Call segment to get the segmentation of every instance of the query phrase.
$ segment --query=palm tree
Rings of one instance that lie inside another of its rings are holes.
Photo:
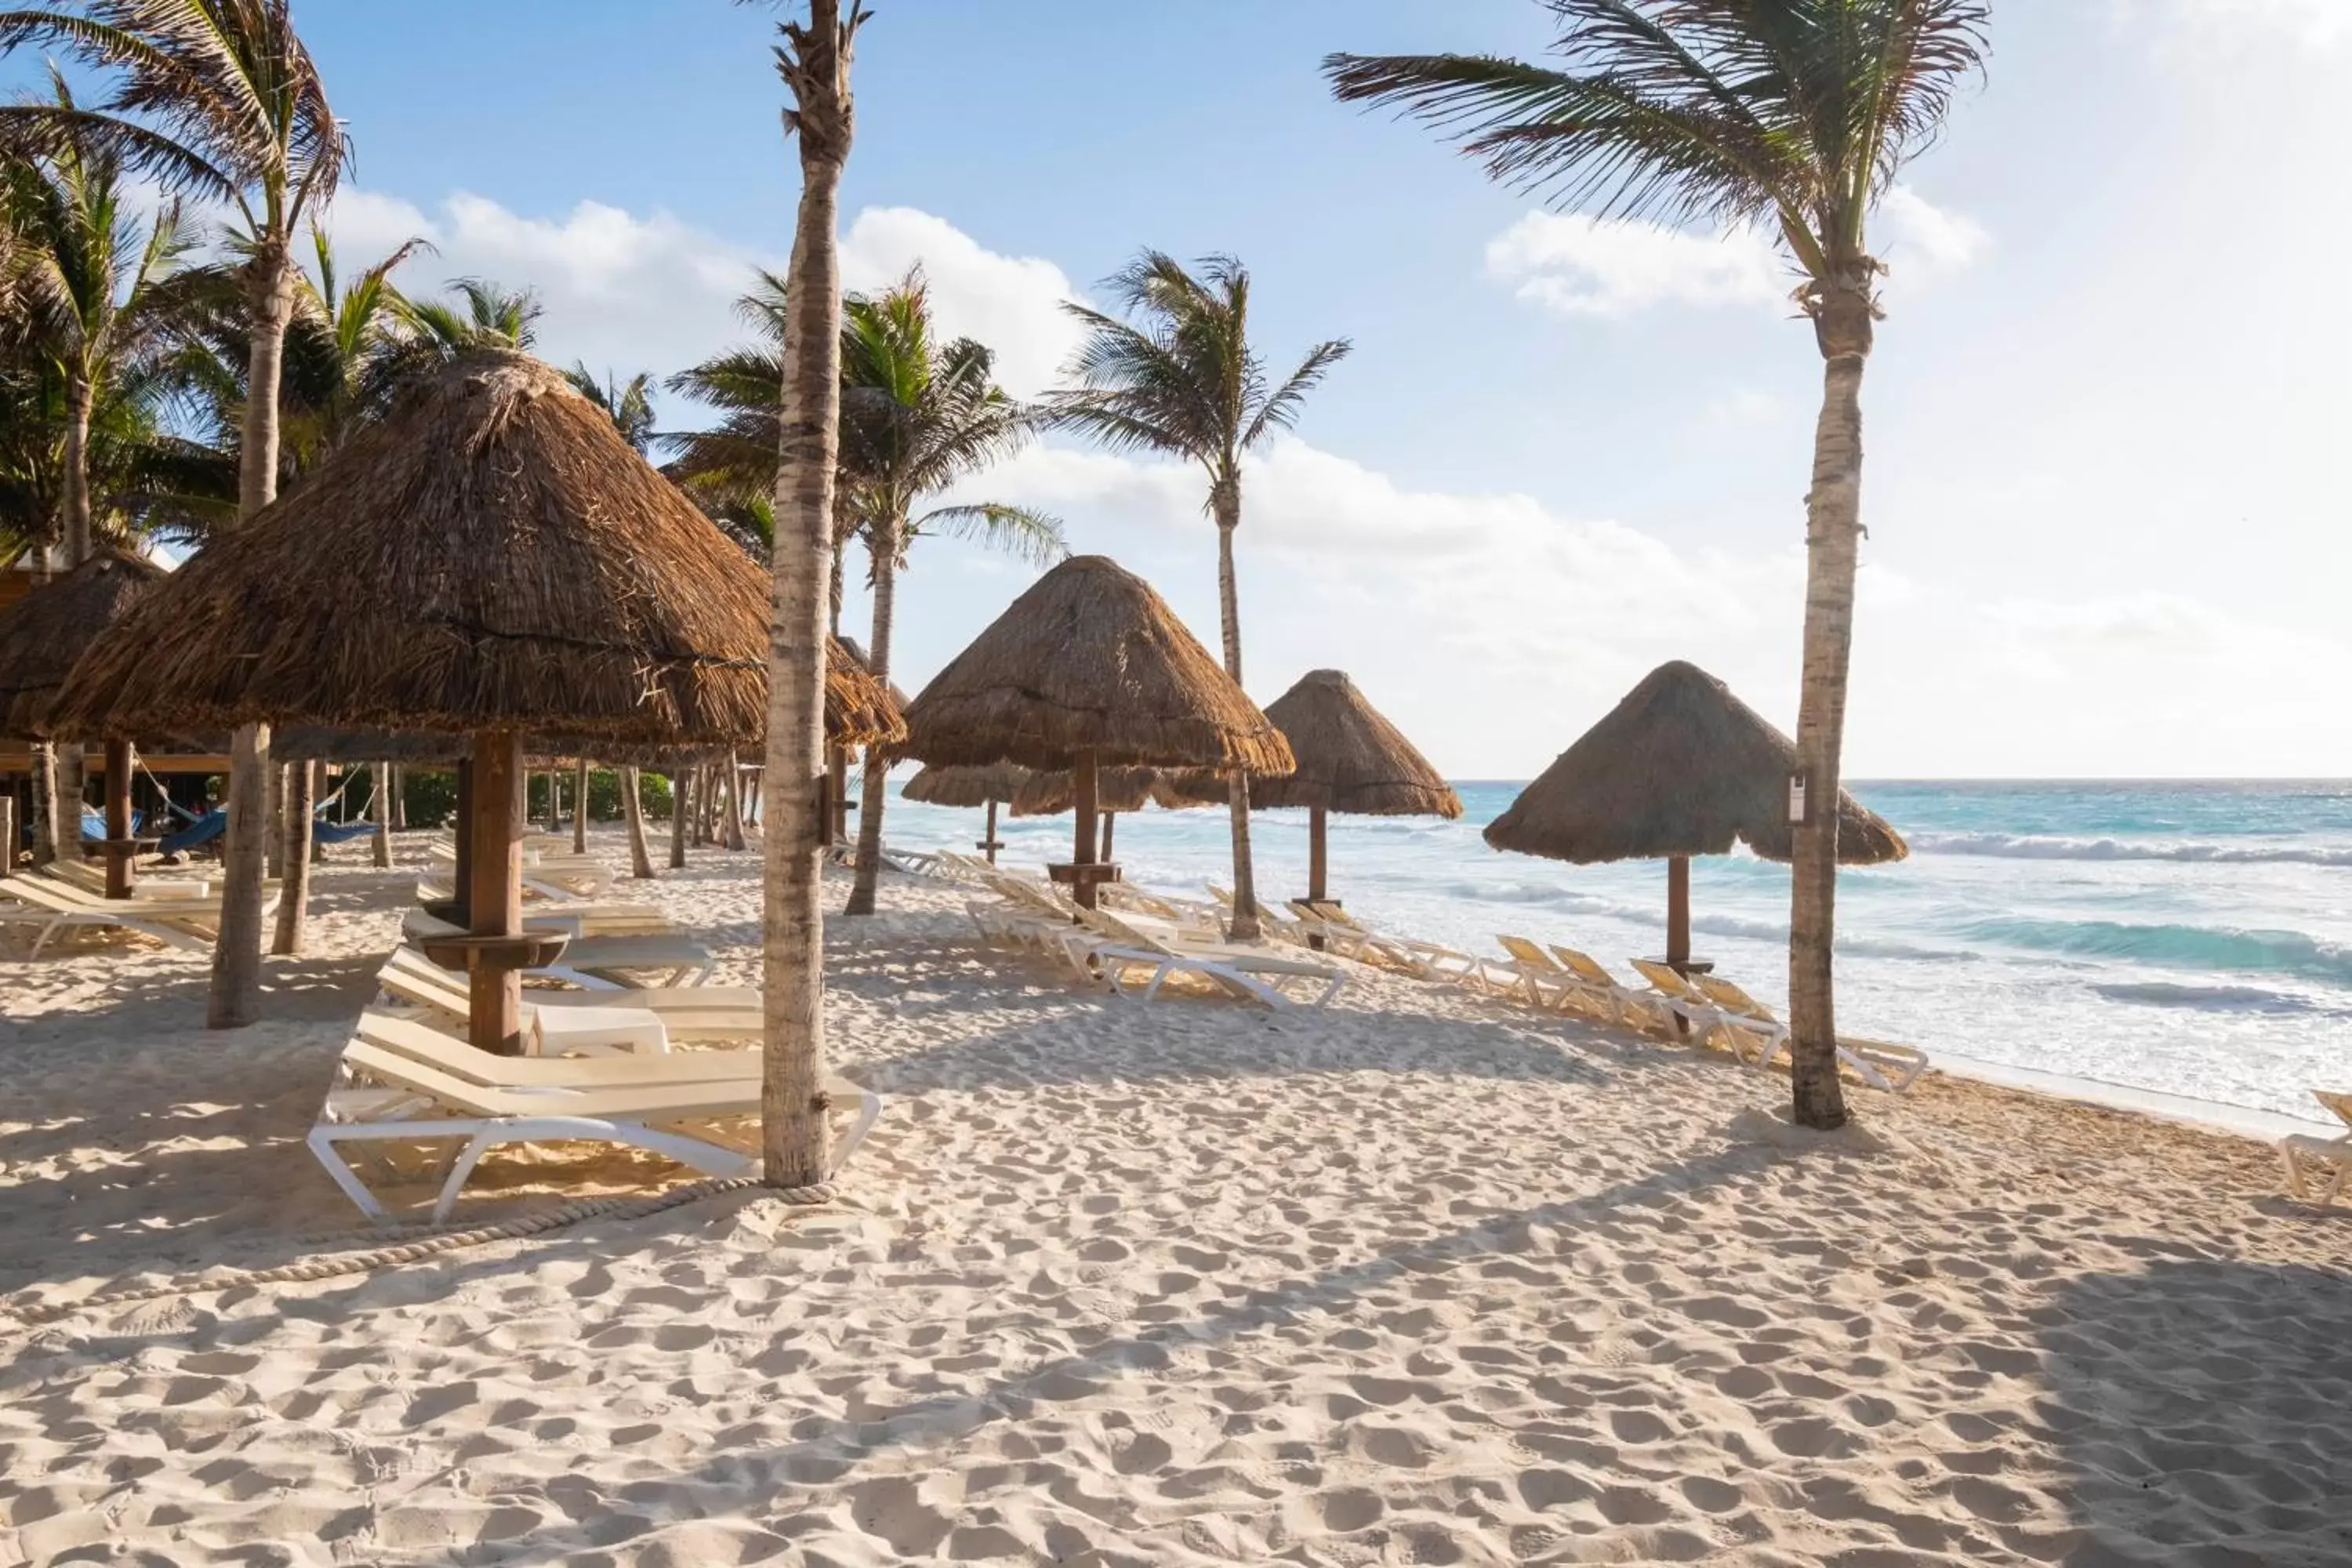
[[[1090,435],[1112,450],[1161,452],[1198,463],[1210,478],[1207,509],[1218,530],[1220,606],[1224,667],[1236,684],[1243,681],[1242,647],[1234,554],[1234,537],[1241,521],[1242,456],[1297,420],[1304,397],[1351,347],[1344,339],[1318,343],[1279,385],[1270,386],[1261,360],[1247,338],[1250,277],[1237,259],[1223,255],[1204,258],[1199,278],[1163,252],[1147,251],[1104,284],[1129,318],[1119,319],[1072,302],[1064,306],[1089,329],[1067,372],[1075,384],[1050,397],[1055,424]],[[1260,934],[1251,859],[1246,776],[1236,772],[1230,781],[1235,938],[1253,941]]]
[[[888,682],[897,577],[915,540],[936,534],[981,539],[1042,566],[1067,554],[1059,523],[1051,517],[998,502],[965,503],[917,511],[919,504],[1017,450],[1033,437],[1040,416],[993,384],[991,351],[969,338],[940,344],[933,332],[927,287],[919,268],[880,296],[849,296],[843,308],[842,461],[869,556],[874,619],[866,662],[877,681]],[[866,749],[855,880],[845,913],[863,916],[874,912],[888,765],[878,748]]]
[[[850,74],[855,37],[866,15],[859,0],[810,0],[809,21],[781,23],[775,62],[793,103],[783,115],[787,134],[798,138],[802,182],[784,304],[779,468],[774,490],[773,619],[764,780],[763,1017],[765,1031],[762,1111],[763,1178],[771,1186],[797,1187],[820,1183],[825,1174],[824,1034],[822,987],[821,857],[824,842],[821,778],[824,744],[823,695],[827,655],[825,593],[833,545],[840,416],[841,294],[837,245],[838,188],[854,135]]]
[[[81,563],[92,549],[91,435],[97,407],[115,393],[120,376],[151,363],[169,340],[175,301],[165,285],[189,247],[176,202],[167,203],[144,227],[131,215],[121,158],[104,138],[68,134],[56,141],[46,156],[13,165],[5,173],[22,248],[15,282],[34,344],[53,364],[66,400],[60,473],[66,566]],[[52,71],[54,108],[69,118],[79,111],[68,87]]]
[[[245,279],[252,342],[240,463],[238,521],[247,521],[275,499],[278,477],[278,401],[285,331],[293,305],[292,239],[305,216],[331,198],[350,149],[312,58],[292,26],[288,0],[88,0],[75,10],[39,9],[0,12],[0,55],[30,42],[51,45],[89,68],[117,73],[112,96],[96,111],[29,103],[0,107],[0,142],[41,153],[76,135],[112,148],[127,169],[151,176],[166,189],[223,201],[235,206],[252,246]],[[244,726],[233,737],[223,903],[206,1020],[213,1028],[250,1023],[258,997],[268,732],[265,726]]]
[[[1833,1130],[1848,1119],[1836,1070],[1832,966],[1838,793],[1860,522],[1860,386],[1880,311],[1875,281],[1885,268],[1867,248],[1867,220],[1901,166],[1938,134],[1960,80],[1983,68],[1988,9],[1982,0],[1545,0],[1559,23],[1559,69],[1490,56],[1328,57],[1324,67],[1341,100],[1391,104],[1435,126],[1505,183],[1623,216],[1769,225],[1803,279],[1796,296],[1826,366],[1807,510],[1808,578],[1796,745],[1809,814],[1796,827],[1791,902],[1790,980],[1794,1116],[1802,1126]]]
[[[582,361],[563,373],[567,382],[604,412],[616,429],[639,455],[646,455],[655,437],[655,419],[651,400],[652,380],[650,373],[639,372],[625,384],[615,383],[609,372],[601,383]]]
[[[665,470],[682,484],[720,527],[765,562],[773,542],[773,505],[780,467],[783,333],[787,282],[763,268],[753,289],[737,301],[737,314],[759,332],[759,342],[727,351],[670,377],[667,388],[714,407],[721,416],[719,424],[709,430],[664,434],[656,437],[677,454]],[[847,548],[859,529],[855,475],[844,472],[835,480],[835,518],[828,580],[829,630],[839,635]]]

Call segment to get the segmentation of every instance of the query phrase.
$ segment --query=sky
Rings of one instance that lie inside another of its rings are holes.
[[[946,327],[990,343],[1013,392],[1042,392],[1076,340],[1063,310],[1142,247],[1239,256],[1253,272],[1255,338],[1277,372],[1327,337],[1354,349],[1246,477],[1238,553],[1248,688],[1264,704],[1310,668],[1339,667],[1453,777],[1529,777],[1664,659],[1697,661],[1783,729],[1794,723],[1805,490],[1822,371],[1784,264],[1763,238],[1592,220],[1499,188],[1417,126],[1333,103],[1316,69],[1327,51],[1542,51],[1549,15],[1536,0],[1224,0],[1111,7],[1092,0],[879,0],[854,66],[858,129],[841,202],[846,284],[877,289],[920,263]],[[2341,195],[2352,130],[2335,104],[2352,47],[2352,0],[1994,0],[1991,61],[1876,216],[1887,310],[1865,383],[1864,544],[1845,761],[1849,777],[2336,776],[2352,773],[2336,695],[2352,682],[2343,437],[2352,408],[2352,218]],[[782,269],[799,187],[768,48],[775,10],[718,0],[297,1],[296,15],[357,147],[357,171],[330,220],[347,272],[421,235],[437,248],[399,274],[411,293],[467,275],[539,290],[546,358],[666,375],[745,336],[730,307],[756,265]],[[1028,503],[1061,518],[1075,549],[1115,556],[1152,582],[1209,647],[1216,647],[1215,543],[1201,474],[1054,437],[987,474],[960,497]],[[921,542],[900,584],[894,674],[913,691],[1025,587],[1034,569],[956,541]],[[704,412],[665,396],[662,426],[692,429]]]

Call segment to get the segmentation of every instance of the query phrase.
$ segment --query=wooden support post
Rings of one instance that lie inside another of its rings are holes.
[[[453,877],[454,898],[457,907],[454,917],[458,924],[470,926],[471,869],[473,856],[474,785],[472,763],[461,759],[456,765],[456,802],[454,824],[456,856]]]
[[[998,803],[992,798],[985,803],[985,816],[984,838],[981,846],[983,849],[987,863],[992,866],[996,864],[997,852],[1001,846],[997,838]]]
[[[1690,958],[1690,859],[1685,855],[1669,858],[1668,877],[1668,922],[1666,963],[1679,973],[1686,973]]]
[[[1312,903],[1324,901],[1328,897],[1328,807],[1321,805],[1310,806],[1310,851],[1308,886],[1308,900]]]
[[[682,765],[673,765],[669,773],[672,795],[668,865],[671,868],[683,868],[687,864],[687,813],[690,805],[688,782],[692,769]]]
[[[107,895],[110,899],[129,899],[135,887],[135,847],[131,844],[131,746],[124,741],[107,741],[105,747],[105,780],[108,847]]]
[[[1112,860],[1114,854],[1114,843],[1117,812],[1106,811],[1101,814],[1099,836],[1100,839],[1099,851],[1102,860],[1107,863]]]
[[[18,831],[16,815],[16,787],[15,780],[11,777],[0,790],[0,880],[14,875],[18,849]]]
[[[1078,753],[1073,763],[1075,833],[1073,865],[1081,868],[1097,865],[1097,799],[1098,784],[1096,753],[1091,749]],[[1078,905],[1090,909],[1097,906],[1097,884],[1081,869],[1074,886],[1074,895]]]
[[[587,813],[590,790],[590,763],[583,757],[576,760],[573,775],[572,826],[572,847],[574,852],[584,854],[587,848]]]
[[[473,751],[473,817],[463,826],[472,846],[469,882],[469,931],[478,936],[521,934],[520,829],[524,779],[520,736],[511,731],[478,734]],[[491,955],[478,953],[470,971],[469,1038],[477,1047],[504,1056],[522,1055],[520,971],[506,964],[482,962]]]

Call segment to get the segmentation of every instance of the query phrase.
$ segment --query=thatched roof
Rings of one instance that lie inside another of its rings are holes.
[[[1008,804],[1031,775],[1030,771],[1010,763],[987,766],[924,766],[908,781],[902,792],[907,799],[938,805],[970,808],[982,806],[992,801]]]
[[[1177,794],[1168,774],[1157,769],[1138,767],[1100,768],[1097,777],[1097,808],[1103,812],[1133,813],[1154,802],[1167,808],[1181,808],[1203,803]],[[1076,802],[1073,774],[1066,770],[1032,772],[1012,800],[1013,816],[1055,816],[1074,810]]]
[[[1320,807],[1341,814],[1460,817],[1463,807],[1456,793],[1389,720],[1373,709],[1343,671],[1325,669],[1308,672],[1265,710],[1287,740],[1297,762],[1296,771],[1286,777],[1251,780],[1250,797],[1253,806]],[[1189,798],[1220,802],[1226,797],[1223,781],[1191,773],[1175,784]]]
[[[896,751],[935,764],[1014,763],[1043,769],[1066,768],[1076,752],[1092,750],[1102,765],[1195,766],[1274,774],[1290,772],[1291,753],[1282,737],[1146,583],[1103,556],[1076,556],[1049,570],[930,681],[907,710],[909,738]]]
[[[1677,660],[1656,668],[1526,789],[1484,832],[1487,843],[1497,848],[1580,862],[1727,853],[1738,839],[1766,858],[1787,861],[1793,853],[1793,832],[1787,819],[1789,782],[1797,763],[1793,743],[1702,669]],[[1840,792],[1840,859],[1852,865],[1902,859],[1908,847],[1887,823]]]
[[[419,385],[396,409],[245,527],[225,534],[137,605],[78,667],[60,706],[89,734],[229,727],[255,721],[404,731],[470,731],[503,727],[660,748],[752,743],[764,724],[770,594],[766,575],[551,369],[519,353],[467,355]],[[846,703],[859,739],[889,734],[877,688]]]
[[[139,556],[102,547],[81,564],[0,613],[0,735],[26,738],[45,736],[55,700],[75,662],[100,634],[164,574],[161,568]]]
[[[872,670],[871,659],[861,642],[849,636],[836,635],[833,639],[836,658],[845,652],[859,672],[871,678]],[[894,679],[887,688],[891,701],[902,711],[910,700]]]

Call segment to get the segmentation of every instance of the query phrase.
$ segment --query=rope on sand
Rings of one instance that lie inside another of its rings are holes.
[[[52,1321],[79,1312],[173,1296],[193,1296],[273,1283],[299,1282],[367,1272],[464,1248],[546,1233],[593,1218],[635,1219],[761,1184],[754,1175],[696,1181],[646,1199],[591,1199],[468,1230],[430,1233],[408,1242],[268,1268],[233,1271],[225,1275],[193,1276],[75,1300],[53,1302],[14,1300],[0,1302],[0,1311],[29,1325]],[[789,1205],[819,1206],[834,1202],[837,1190],[830,1183],[772,1190],[766,1194]]]

